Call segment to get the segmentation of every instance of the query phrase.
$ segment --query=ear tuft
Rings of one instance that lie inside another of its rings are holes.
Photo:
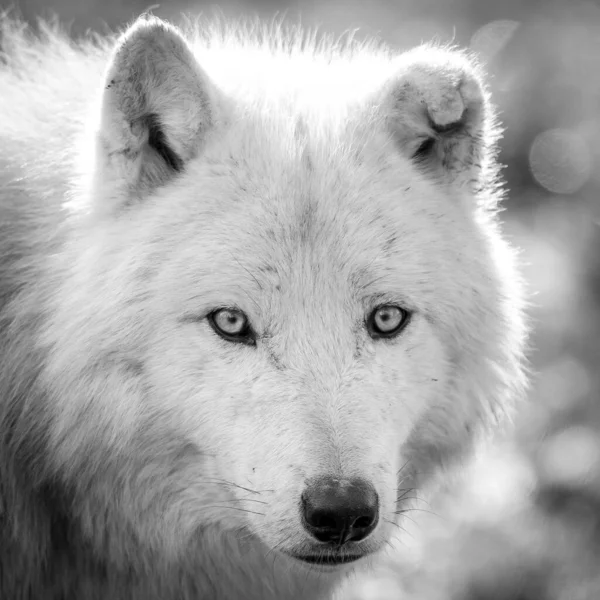
[[[97,182],[110,182],[109,194],[116,201],[130,200],[150,191],[185,169],[186,163],[198,153],[215,117],[215,95],[212,85],[198,64],[187,42],[178,29],[154,17],[142,17],[123,34],[118,43],[108,67],[102,101],[101,121],[98,136]]]
[[[452,181],[477,182],[481,177],[481,171],[497,138],[487,94],[474,64],[459,52],[423,46],[408,53],[399,58],[393,75],[386,85],[380,99],[386,122],[400,150],[419,165],[439,174]]]
[[[419,145],[412,155],[412,158],[417,162],[425,161],[431,154],[434,147],[436,141],[436,137],[426,137]]]

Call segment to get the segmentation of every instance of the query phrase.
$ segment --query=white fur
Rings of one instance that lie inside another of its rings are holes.
[[[48,472],[72,490],[72,515],[101,561],[125,563],[153,584],[123,591],[124,597],[279,598],[314,598],[329,591],[342,572],[313,570],[282,554],[313,547],[299,520],[298,502],[307,479],[327,474],[369,479],[381,498],[381,525],[360,547],[374,553],[384,548],[410,499],[397,500],[405,488],[417,488],[469,451],[476,436],[496,425],[521,395],[524,333],[520,287],[513,253],[500,234],[494,210],[499,196],[494,157],[497,129],[479,71],[470,58],[457,51],[426,46],[400,57],[372,44],[319,42],[309,35],[276,27],[191,27],[185,36],[149,17],[138,21],[112,51],[112,41],[75,45],[53,32],[35,41],[6,24],[7,64],[0,69],[0,156],[3,181],[65,231],[57,250],[47,257],[33,252],[28,259],[41,276],[29,281],[5,312],[19,326],[33,306],[43,314],[34,345],[46,354],[40,378],[48,395]],[[260,337],[255,347],[223,341],[203,318],[221,305],[242,308]],[[365,316],[379,303],[397,303],[414,312],[409,326],[395,341],[371,340],[364,327]],[[163,135],[184,166],[174,173],[150,143],[145,113],[158,114]],[[410,157],[428,136],[438,141],[422,165]],[[435,131],[465,117],[457,131]],[[46,236],[37,216],[35,235]]]

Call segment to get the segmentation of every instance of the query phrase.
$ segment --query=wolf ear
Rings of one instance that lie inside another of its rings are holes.
[[[477,186],[484,176],[483,172],[494,155],[494,148],[499,135],[485,89],[475,66],[462,54],[458,52],[423,46],[399,57],[395,72],[386,85],[380,100],[387,126],[402,153],[426,170],[452,182],[467,183]]]
[[[107,71],[101,106],[101,117],[97,140],[96,188],[102,190],[103,202],[122,203],[131,202],[177,175],[197,153],[214,120],[214,93],[210,83],[178,29],[154,17],[140,19],[123,34],[116,47]]]

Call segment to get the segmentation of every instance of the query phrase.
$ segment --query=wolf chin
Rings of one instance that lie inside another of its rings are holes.
[[[503,239],[496,214],[501,192],[495,158],[499,132],[479,67],[471,56],[454,49],[424,46],[400,55],[376,43],[333,42],[277,25],[189,24],[186,31],[145,15],[119,37],[70,41],[54,27],[43,25],[35,35],[21,23],[3,17],[0,72],[0,597],[6,600],[318,599],[330,597],[340,580],[372,562],[402,526],[403,514],[435,479],[472,452],[477,441],[504,422],[524,390],[522,297],[514,252]]]

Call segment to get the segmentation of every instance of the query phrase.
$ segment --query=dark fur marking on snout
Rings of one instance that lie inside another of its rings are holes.
[[[141,376],[144,372],[144,365],[143,361],[136,359],[132,359],[128,358],[122,361],[123,369],[126,373],[128,373],[137,377]]]
[[[100,358],[92,364],[91,368],[103,372],[107,370],[115,369],[129,376],[139,377],[143,375],[145,370],[145,365],[143,361],[137,358],[125,355],[117,351],[112,350],[107,352]]]
[[[383,245],[383,250],[386,255],[389,255],[395,246],[396,243],[398,239],[398,235],[394,232],[387,237]]]
[[[184,162],[180,156],[169,146],[158,116],[156,113],[151,113],[142,118],[142,122],[148,130],[148,145],[155,150],[167,165],[171,169],[176,172],[180,172],[183,170]]]
[[[258,267],[258,270],[265,273],[273,274],[278,275],[278,271],[277,268],[269,264],[263,264]]]

